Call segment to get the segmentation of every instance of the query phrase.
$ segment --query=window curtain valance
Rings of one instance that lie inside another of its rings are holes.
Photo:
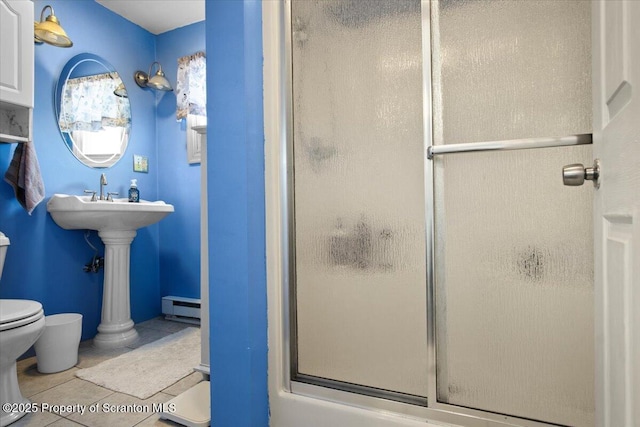
[[[89,131],[98,131],[106,127],[127,127],[131,121],[130,104],[127,100],[114,94],[115,90],[122,81],[117,72],[112,72],[71,79],[67,80],[63,89],[62,101],[60,111],[59,124],[61,131],[70,132],[78,130]]]
[[[178,120],[185,118],[190,114],[201,116],[206,116],[206,60],[204,52],[198,52],[194,54],[179,58],[178,61],[178,70],[176,96],[177,102],[177,110],[176,114]]]

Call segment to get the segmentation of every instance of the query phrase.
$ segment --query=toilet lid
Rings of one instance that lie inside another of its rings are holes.
[[[31,320],[29,321],[37,320],[40,316],[35,316],[42,312],[42,306],[39,302],[30,300],[10,299],[0,299],[0,326],[7,326],[7,324],[17,322],[23,320]],[[25,324],[29,322],[20,322],[19,323]],[[33,320],[28,318],[35,317]]]

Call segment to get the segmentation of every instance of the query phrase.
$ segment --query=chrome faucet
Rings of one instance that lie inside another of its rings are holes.
[[[100,193],[99,200],[105,200],[104,191],[103,193],[104,188],[103,187],[108,184],[107,180],[106,175],[105,173],[102,173],[100,179]]]

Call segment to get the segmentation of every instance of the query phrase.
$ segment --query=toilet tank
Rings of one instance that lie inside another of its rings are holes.
[[[4,265],[5,258],[8,247],[10,243],[9,239],[1,232],[0,233],[0,278],[2,277],[2,273]]]

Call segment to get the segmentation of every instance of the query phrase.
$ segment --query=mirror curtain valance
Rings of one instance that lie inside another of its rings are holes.
[[[106,127],[129,127],[131,114],[129,102],[125,98],[117,96],[113,93],[122,81],[117,72],[112,72],[76,78],[68,79],[64,85],[59,121],[60,131],[67,132],[80,130],[85,131],[99,131]]]

